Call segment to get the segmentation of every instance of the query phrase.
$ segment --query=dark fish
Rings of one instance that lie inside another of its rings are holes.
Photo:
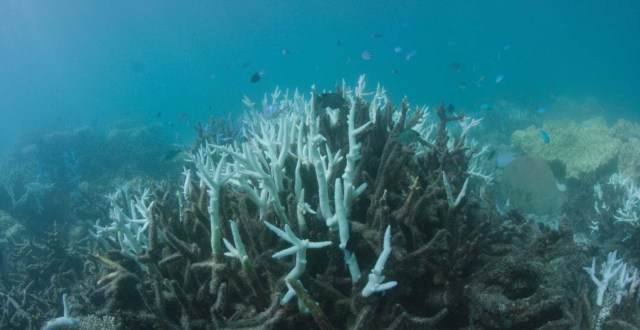
[[[448,108],[447,109],[448,113],[452,114],[453,113],[455,112],[455,106],[454,108],[453,104],[449,104]]]
[[[162,113],[160,111],[156,113],[156,118],[157,118],[161,117]]]
[[[419,133],[418,132],[414,130],[409,128],[404,130],[398,134],[398,140],[402,145],[407,146],[415,142],[421,142],[421,138]]]
[[[250,66],[250,62],[246,61],[248,62],[243,62],[243,64],[241,66],[241,70],[243,70],[249,67]]]
[[[540,134],[541,138],[545,144],[551,143],[550,142],[550,138],[548,134],[545,130],[541,129],[540,130]]]
[[[371,36],[372,38],[377,39],[382,38],[384,35],[382,33],[378,32],[374,32]]]
[[[450,64],[451,69],[456,72],[461,72],[463,70],[464,66],[462,63],[456,62],[454,62]]]
[[[342,41],[341,38],[338,38],[337,41],[337,46],[341,46],[342,45]]]
[[[391,69],[391,73],[393,76],[397,76],[399,75],[399,71],[398,70],[394,68],[395,69]]]
[[[169,150],[168,150],[163,158],[163,162],[172,162],[178,160],[182,155],[183,157],[181,158],[185,158],[187,154],[188,147],[186,146],[175,145]]]
[[[260,71],[255,73],[251,76],[250,81],[251,83],[255,83],[259,81],[264,75],[264,71]]]
[[[348,101],[340,94],[336,93],[324,93],[317,95],[316,101],[318,106],[322,109],[328,108],[333,109],[339,109],[343,107],[348,107],[349,105]]]
[[[361,235],[356,232],[351,232],[349,236],[349,238],[346,244],[345,249],[350,253],[348,254],[354,253],[356,248],[358,244],[361,239]],[[347,258],[347,256],[344,257]]]
[[[428,143],[422,138],[418,132],[410,128],[404,130],[398,134],[398,140],[400,144],[404,146],[408,146],[412,144],[413,143],[418,143],[426,147],[430,147]]]

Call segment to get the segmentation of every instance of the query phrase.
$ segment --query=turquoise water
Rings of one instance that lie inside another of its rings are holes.
[[[189,135],[194,122],[207,120],[209,115],[222,116],[227,112],[240,113],[242,96],[247,95],[256,101],[276,86],[306,90],[313,83],[321,89],[331,89],[335,81],[345,79],[353,85],[359,74],[367,74],[369,84],[382,83],[396,100],[407,94],[413,104],[434,104],[442,99],[471,110],[483,104],[507,98],[532,109],[548,105],[561,96],[577,99],[593,97],[611,111],[611,116],[637,116],[640,103],[640,21],[640,4],[636,1],[618,1],[611,3],[600,1],[402,1],[324,1],[318,2],[284,1],[196,1],[192,2],[122,1],[97,2],[75,1],[3,1],[0,6],[0,146],[5,147],[19,134],[34,128],[66,129],[86,124],[101,128],[119,119],[162,123],[169,134]],[[263,79],[254,85],[248,81],[251,75],[260,70],[266,71]],[[373,55],[367,62],[360,57],[365,49]],[[460,73],[450,68],[453,62],[463,64]],[[407,61],[406,56],[415,49],[415,56]],[[505,77],[500,83],[494,83],[497,76]],[[403,48],[399,54],[393,52],[396,46]],[[290,51],[288,56],[281,55],[284,48]]]
[[[0,1],[0,306],[0,329],[51,329],[66,323],[82,323],[79,329],[223,328],[324,329],[328,328],[387,329],[606,329],[640,324],[640,225],[640,2],[536,1],[143,1],[16,1]],[[403,121],[399,111],[389,112],[368,107],[385,103],[372,93],[379,82],[397,107],[405,94],[416,109]],[[300,91],[315,108],[303,107],[300,102],[271,102],[263,109],[260,99],[277,88]],[[354,88],[364,73],[369,94],[328,92],[343,79]],[[243,122],[231,120],[245,114],[242,100],[245,95],[258,104]],[[309,98],[312,85],[326,92]]]

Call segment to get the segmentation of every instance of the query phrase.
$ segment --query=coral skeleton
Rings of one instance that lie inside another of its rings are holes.
[[[155,202],[150,200],[150,190],[147,188],[140,191],[134,191],[132,184],[126,184],[113,193],[108,196],[111,206],[110,213],[111,223],[106,226],[100,226],[98,220],[94,226],[95,232],[91,233],[93,237],[97,239],[100,244],[108,250],[112,246],[117,246],[124,255],[134,259],[147,248],[149,239],[147,230],[150,222],[151,212],[154,206]]]
[[[602,306],[609,283],[625,266],[621,259],[617,259],[617,251],[613,251],[608,254],[606,261],[602,263],[599,273],[601,278],[596,277],[596,261],[594,256],[591,267],[584,267],[583,269],[585,270],[597,287],[597,292],[596,303],[598,306]]]
[[[54,319],[47,322],[43,328],[43,330],[64,329],[74,329],[78,327],[78,320],[74,318],[70,317],[69,306],[67,300],[67,295],[66,293],[62,295],[63,307],[63,316]]]
[[[384,267],[391,252],[391,241],[390,226],[388,226],[384,233],[383,244],[383,248],[378,258],[374,267],[369,274],[368,281],[361,293],[363,297],[368,297],[376,292],[380,292],[391,289],[397,285],[397,281],[391,281],[384,283],[385,278],[382,274]]]
[[[329,241],[315,242],[311,242],[307,239],[301,239],[296,236],[288,225],[285,225],[285,231],[284,231],[265,221],[265,225],[280,238],[292,244],[292,246],[276,253],[271,257],[278,259],[294,254],[296,255],[295,266],[286,276],[285,280],[289,289],[285,295],[281,298],[280,303],[285,305],[297,294],[288,282],[294,281],[299,283],[299,278],[305,271],[307,264],[307,249],[319,249],[333,244]]]

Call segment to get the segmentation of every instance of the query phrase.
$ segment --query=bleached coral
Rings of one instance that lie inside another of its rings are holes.
[[[99,219],[94,226],[95,231],[90,234],[107,250],[117,247],[125,255],[134,258],[142,253],[148,246],[149,239],[147,230],[150,223],[151,213],[155,202],[151,196],[149,188],[134,188],[135,183],[130,182],[118,188],[118,189],[107,197],[111,205],[110,212],[110,218],[111,222],[105,225],[100,225]]]

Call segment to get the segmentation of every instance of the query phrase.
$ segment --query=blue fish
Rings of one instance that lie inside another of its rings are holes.
[[[491,109],[492,108],[490,104],[489,104],[484,103],[480,105],[480,110],[487,111]]]
[[[262,115],[267,118],[276,118],[280,111],[280,107],[276,104],[271,104],[263,107]]]
[[[541,129],[540,130],[540,135],[544,143],[546,144],[550,143],[550,138],[548,134],[545,130]]]
[[[547,112],[547,109],[544,107],[539,107],[536,112],[539,114],[543,114]]]
[[[405,60],[409,61],[410,60],[417,54],[417,51],[415,50],[413,50],[407,54],[405,58]]]

